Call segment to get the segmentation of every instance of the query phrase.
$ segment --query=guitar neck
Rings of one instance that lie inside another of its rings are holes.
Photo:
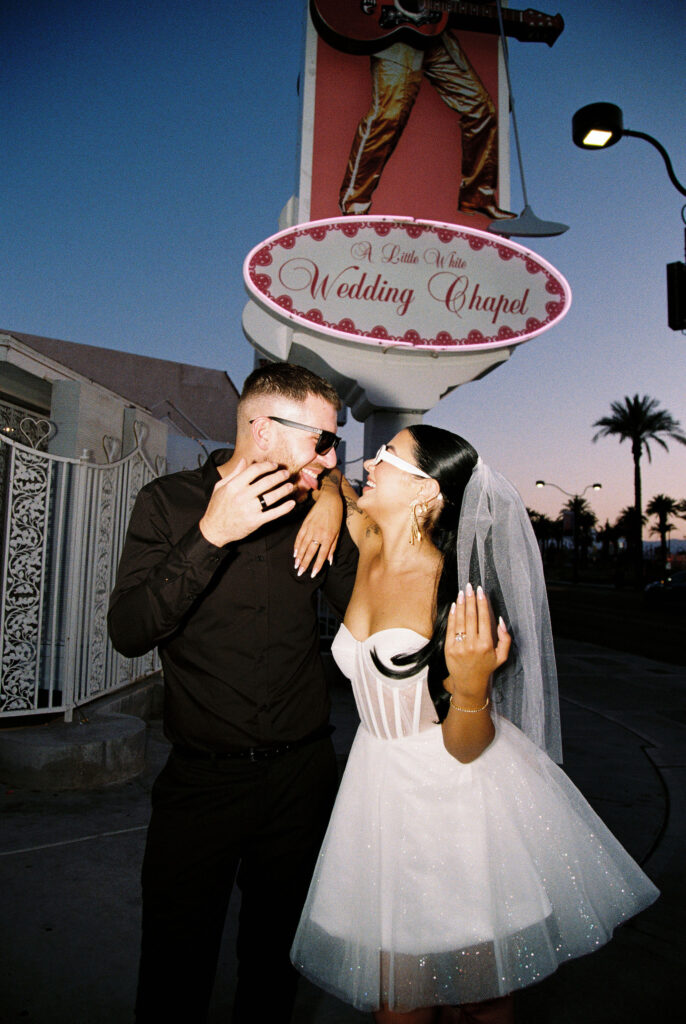
[[[523,10],[501,7],[501,11],[505,35],[526,42],[543,41],[551,47],[564,29],[564,21],[560,14],[552,16],[531,9]],[[496,4],[478,4],[462,2],[458,0],[423,0],[422,6],[425,10],[446,12],[459,16],[459,28],[499,35],[499,22]]]

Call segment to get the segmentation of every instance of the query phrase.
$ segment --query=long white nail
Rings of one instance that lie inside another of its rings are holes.
[[[474,592],[473,589],[471,582],[468,582],[466,586],[465,591],[467,596],[472,596]]]

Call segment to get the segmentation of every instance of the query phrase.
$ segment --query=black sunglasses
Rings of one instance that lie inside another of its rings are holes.
[[[331,450],[336,450],[341,440],[334,432],[306,425],[276,416],[267,416],[266,418],[270,419],[282,425],[306,431],[313,434],[317,435],[317,440],[315,446],[315,454],[325,455]],[[255,422],[252,419],[250,423]]]

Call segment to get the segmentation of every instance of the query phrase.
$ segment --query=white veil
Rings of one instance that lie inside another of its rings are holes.
[[[492,470],[479,458],[466,488],[461,509],[457,542],[458,578],[461,590],[470,581],[475,588],[480,583],[491,601],[496,615],[502,614],[513,642],[507,663],[498,670],[493,698],[493,710],[511,721],[554,760],[561,764],[562,755],[557,677],[549,612],[540,553],[527,511],[518,492],[501,474]]]

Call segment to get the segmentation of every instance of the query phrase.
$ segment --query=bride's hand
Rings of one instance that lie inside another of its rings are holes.
[[[319,491],[314,494],[315,503],[304,520],[297,535],[294,547],[294,563],[299,577],[311,566],[311,576],[315,577],[327,561],[332,564],[342,525],[343,502],[340,494],[339,485],[332,482],[327,475],[322,481]]]
[[[507,660],[511,644],[511,638],[501,617],[496,627],[490,603],[480,586],[475,593],[469,583],[464,593],[461,591],[449,614],[444,651],[449,675],[443,685],[461,706],[482,705],[488,693],[489,680],[493,672]]]

